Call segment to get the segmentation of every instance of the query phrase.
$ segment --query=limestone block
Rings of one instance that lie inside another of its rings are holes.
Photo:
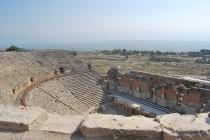
[[[195,115],[182,115],[175,113],[173,114],[157,116],[157,121],[160,122],[160,123],[163,128],[163,132],[164,140],[210,140],[210,123],[207,122],[208,113],[204,113]]]
[[[8,106],[2,105],[0,105],[0,127],[1,129],[12,130],[21,131],[25,131],[29,130],[38,126],[44,121],[46,120],[48,115],[47,114],[44,110],[39,107],[30,107],[16,106],[6,105]]]
[[[84,122],[82,124],[80,128],[80,129],[83,134],[84,135],[88,137],[110,137],[110,136],[115,138],[118,137],[129,137],[129,136],[147,139],[153,139],[157,140],[162,139],[162,131],[159,124],[152,119],[141,116],[136,116],[128,117],[117,115],[110,115],[94,114],[90,114],[92,115],[88,115]]]
[[[48,114],[48,119],[41,125],[39,129],[43,131],[51,132],[59,134],[66,134],[70,136],[72,134],[77,131],[80,124],[83,120],[83,116],[75,115],[66,115],[62,116],[57,114]]]
[[[31,130],[29,131],[25,131],[20,133],[16,133],[7,131],[3,132],[0,131],[0,137],[1,137],[0,139],[3,140],[72,140],[74,139],[70,139],[69,135],[66,135],[62,134],[62,135],[57,133],[53,133],[45,131],[35,130]],[[79,139],[77,140],[81,140],[83,139]]]

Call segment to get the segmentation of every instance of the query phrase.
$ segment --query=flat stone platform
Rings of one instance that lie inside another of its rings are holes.
[[[77,131],[78,131],[79,127],[81,123],[84,119],[84,117],[79,115],[67,115],[63,116],[55,114],[48,114],[48,119],[39,127],[39,131],[40,130],[56,133],[65,134],[70,136],[71,135]]]
[[[19,131],[27,131],[31,129],[36,127],[42,123],[48,118],[48,114],[46,111],[39,107],[30,107],[16,106],[4,105],[0,105],[0,129],[12,130]]]
[[[112,115],[92,114],[94,115],[89,115],[81,126],[81,132],[82,132],[84,136],[91,137],[111,137],[115,139],[115,138],[122,137],[128,137],[135,138],[135,137],[153,140],[162,140],[162,130],[159,123],[154,121],[155,120],[151,118],[147,118],[143,116],[134,116],[128,117],[117,115]]]

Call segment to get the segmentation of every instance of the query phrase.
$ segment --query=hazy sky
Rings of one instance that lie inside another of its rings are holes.
[[[78,41],[94,41],[117,40],[183,40],[206,41],[210,41],[210,0],[0,0],[0,42],[3,43],[55,43],[62,43]]]

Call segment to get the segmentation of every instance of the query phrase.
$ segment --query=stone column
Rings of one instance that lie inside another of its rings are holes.
[[[153,102],[156,102],[156,92],[157,86],[155,85],[152,89],[152,96]]]
[[[181,84],[177,86],[176,89],[176,101],[178,106],[181,106],[183,99],[185,90],[186,90],[185,86],[182,84]]]
[[[134,81],[135,80],[131,79],[129,81],[129,88],[131,92],[131,95],[134,96],[133,85]]]

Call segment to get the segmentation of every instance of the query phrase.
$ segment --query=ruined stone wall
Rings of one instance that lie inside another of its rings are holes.
[[[130,91],[129,88],[129,79],[125,76],[122,75],[121,77],[117,77],[119,78],[118,81],[118,90],[123,92],[124,91],[130,92],[128,91]]]
[[[180,78],[166,76],[162,75],[158,75],[147,73],[141,72],[131,71],[128,73],[123,74],[118,72],[117,73],[115,77],[113,77],[112,70],[112,68],[108,73],[107,78],[111,87],[114,87],[113,84],[115,85],[115,88],[111,88],[114,90],[117,90],[121,92],[124,92],[133,96],[144,99],[148,99],[154,102],[168,107],[176,110],[182,113],[191,113],[200,112],[200,110],[206,110],[210,109],[210,84],[200,83],[196,81],[192,81]],[[179,92],[177,88],[180,86],[184,88],[185,89],[182,89],[181,93],[177,93]]]

